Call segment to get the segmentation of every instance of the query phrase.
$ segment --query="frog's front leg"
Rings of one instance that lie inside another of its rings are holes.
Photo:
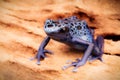
[[[53,53],[51,51],[45,50],[46,45],[47,45],[50,40],[50,37],[47,36],[43,41],[40,46],[38,50],[38,52],[35,57],[30,60],[37,59],[37,64],[39,65],[40,64],[40,60],[41,58],[44,59],[45,57],[45,53]]]
[[[81,60],[80,59],[76,59],[77,61],[76,62],[72,62],[70,65],[62,67],[64,68],[62,69],[65,69],[71,66],[75,66],[75,69],[74,67],[73,72],[76,72],[78,68],[79,67],[83,65],[87,62],[89,56],[90,56],[94,46],[94,44],[86,41],[75,38],[74,37],[72,41],[75,43],[78,42],[76,43],[81,43],[87,45],[88,45],[88,47],[83,56]]]

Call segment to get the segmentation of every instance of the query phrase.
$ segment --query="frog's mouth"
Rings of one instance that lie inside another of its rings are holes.
[[[46,34],[50,37],[55,40],[62,41],[60,40],[66,39],[66,34],[62,33],[60,33],[60,28],[59,30],[51,32],[46,32]]]
[[[47,34],[49,37],[55,40],[60,41],[65,41],[66,39],[67,38],[63,35],[55,34]]]
[[[46,34],[49,35],[50,37],[54,37],[61,38],[63,37],[63,35],[53,34]]]
[[[67,27],[45,27],[44,29],[47,34],[56,34],[54,33],[64,34],[69,32],[69,28]]]
[[[50,35],[54,34],[59,33],[59,29],[57,28],[45,28],[44,31],[47,32],[45,33]]]

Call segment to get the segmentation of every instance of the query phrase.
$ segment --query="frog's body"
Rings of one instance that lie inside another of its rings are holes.
[[[54,39],[60,42],[62,42],[74,47],[75,48],[79,49],[84,48],[85,48],[85,44],[84,46],[79,44],[77,44],[71,40],[74,38],[81,39],[87,41],[91,43],[93,42],[93,36],[85,21],[82,21],[78,19],[75,17],[69,17],[71,18],[66,18],[66,19],[54,21],[52,20],[48,20],[46,21],[44,29],[47,34],[50,38]]]
[[[51,53],[50,51],[46,50],[44,50],[45,46],[46,46],[50,39],[53,39],[66,44],[77,49],[82,50],[80,51],[85,51],[84,55],[81,60],[79,59],[78,58],[76,62],[73,62],[69,65],[64,67],[63,69],[67,69],[66,68],[71,66],[75,66],[74,70],[72,71],[76,71],[76,69],[80,66],[81,66],[86,63],[86,62],[88,59],[91,60],[97,59],[102,60],[101,58],[103,53],[103,48],[104,40],[102,36],[98,36],[96,40],[94,40],[93,31],[92,29],[89,29],[85,21],[83,20],[79,20],[77,17],[73,16],[68,18],[58,20],[54,21],[56,20],[46,20],[45,24],[44,29],[47,35],[48,35],[42,43],[39,49],[38,53],[35,58],[39,59],[38,60],[37,64],[40,64],[40,58],[45,58],[45,53],[48,52],[46,53]]]

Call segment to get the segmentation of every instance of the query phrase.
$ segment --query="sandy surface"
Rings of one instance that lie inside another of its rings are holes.
[[[120,80],[120,11],[119,7],[120,1],[118,0],[95,0],[97,1],[91,0],[0,0],[0,80],[97,80]],[[74,15],[75,15],[82,19],[86,20],[89,26],[90,27],[95,29],[95,36],[100,35],[104,36],[105,40],[105,45],[104,49],[105,53],[103,57],[104,62],[103,63],[97,60],[91,63],[88,62],[87,64],[79,68],[78,72],[77,73],[73,73],[70,71],[74,68],[72,67],[64,71],[60,68],[65,64],[66,60],[73,60],[82,56],[82,53],[74,50],[63,44],[55,41],[53,40],[52,39],[46,48],[47,49],[54,51],[54,55],[50,55],[48,54],[46,60],[42,61],[40,66],[36,65],[36,60],[32,61],[29,60],[29,58],[35,56],[36,53],[40,44],[46,35],[43,29],[44,23],[45,20],[49,18],[54,19],[62,18],[66,17]]]

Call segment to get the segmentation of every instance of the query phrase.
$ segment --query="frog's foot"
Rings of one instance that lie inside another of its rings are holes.
[[[86,63],[80,60],[81,59],[76,59],[76,61],[72,62],[70,62],[72,63],[66,66],[63,66],[62,69],[64,70],[70,67],[74,66],[74,70],[73,68],[72,72],[77,72],[78,68]]]
[[[45,53],[53,54],[51,53],[54,53],[48,50],[39,50],[36,56],[32,58],[29,59],[32,60],[37,59],[37,63],[36,64],[40,65],[40,60],[44,59],[46,57]]]

